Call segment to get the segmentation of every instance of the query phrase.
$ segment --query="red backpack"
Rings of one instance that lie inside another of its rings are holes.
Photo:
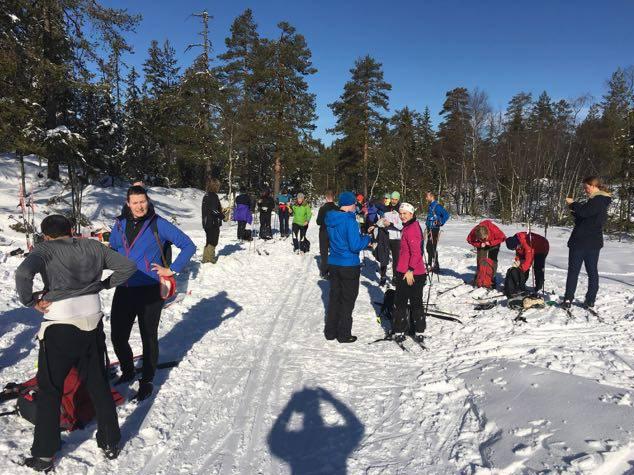
[[[476,274],[475,285],[476,287],[480,287],[493,288],[494,284],[495,268],[495,263],[491,258],[485,257],[478,261]]]
[[[61,430],[71,431],[85,427],[95,416],[95,410],[87,390],[80,378],[76,368],[72,368],[65,380],[61,402],[60,419],[60,426]],[[37,378],[35,377],[21,384],[9,383],[2,393],[2,400],[17,398],[16,412],[31,423],[35,424],[36,416],[36,402],[39,389]],[[117,407],[126,401],[119,392],[111,388],[112,397]]]

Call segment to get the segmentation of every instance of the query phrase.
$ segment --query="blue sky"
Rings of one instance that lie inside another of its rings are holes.
[[[585,1],[559,0],[508,1],[340,0],[307,1],[255,0],[250,1],[138,0],[132,1],[104,0],[104,4],[142,14],[144,18],[136,33],[128,36],[136,52],[126,60],[140,69],[151,40],[170,40],[176,49],[182,68],[190,64],[195,52],[185,53],[186,45],[198,41],[199,20],[189,15],[207,9],[214,18],[211,23],[211,38],[215,54],[222,53],[232,20],[247,8],[252,8],[261,36],[276,36],[278,21],[287,21],[306,37],[318,72],[309,79],[311,92],[316,93],[318,119],[315,135],[328,143],[333,139],[324,131],[335,123],[327,104],[339,98],[355,59],[368,54],[383,64],[385,78],[393,87],[390,96],[390,112],[407,105],[421,111],[429,105],[435,124],[447,91],[455,87],[479,88],[487,92],[494,110],[504,109],[511,96],[523,90],[537,95],[545,89],[553,99],[567,99],[590,93],[599,101],[604,92],[606,81],[616,68],[634,64],[634,0]]]

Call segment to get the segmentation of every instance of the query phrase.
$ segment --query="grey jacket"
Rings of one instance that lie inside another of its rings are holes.
[[[73,238],[68,237],[38,243],[17,269],[15,276],[17,293],[22,304],[26,306],[35,306],[41,293],[33,293],[33,280],[36,274],[41,274],[44,285],[45,300],[52,302],[94,293],[123,284],[136,272],[136,264],[126,257],[95,240]],[[110,277],[102,281],[102,273],[105,268],[115,271]]]

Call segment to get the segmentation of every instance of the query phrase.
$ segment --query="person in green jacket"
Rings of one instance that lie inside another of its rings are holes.
[[[305,195],[302,193],[297,193],[296,202],[290,206],[290,211],[293,218],[292,223],[293,245],[294,252],[297,254],[303,253],[308,251],[309,242],[306,238],[306,233],[308,225],[312,216],[312,211],[310,206],[305,201]]]

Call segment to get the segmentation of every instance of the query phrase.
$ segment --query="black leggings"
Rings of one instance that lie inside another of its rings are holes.
[[[409,286],[402,273],[397,273],[395,277],[396,282],[395,305],[392,315],[392,328],[395,333],[407,333],[413,325],[415,332],[420,333],[424,332],[426,328],[426,321],[423,309],[423,290],[426,280],[426,274],[418,275],[414,275],[414,284]],[[408,305],[410,311],[408,320]]]
[[[129,343],[129,338],[134,322],[137,317],[142,341],[143,355],[143,363],[142,382],[151,382],[154,376],[159,355],[158,336],[158,328],[160,317],[164,302],[161,298],[159,285],[131,287],[117,287],[113,298],[111,314],[111,337],[115,353],[120,363],[121,370],[124,375],[134,375],[133,353]]]
[[[297,224],[293,223],[292,226],[293,242],[293,246],[294,250],[300,249],[300,242],[306,237],[307,226],[301,226]]]

